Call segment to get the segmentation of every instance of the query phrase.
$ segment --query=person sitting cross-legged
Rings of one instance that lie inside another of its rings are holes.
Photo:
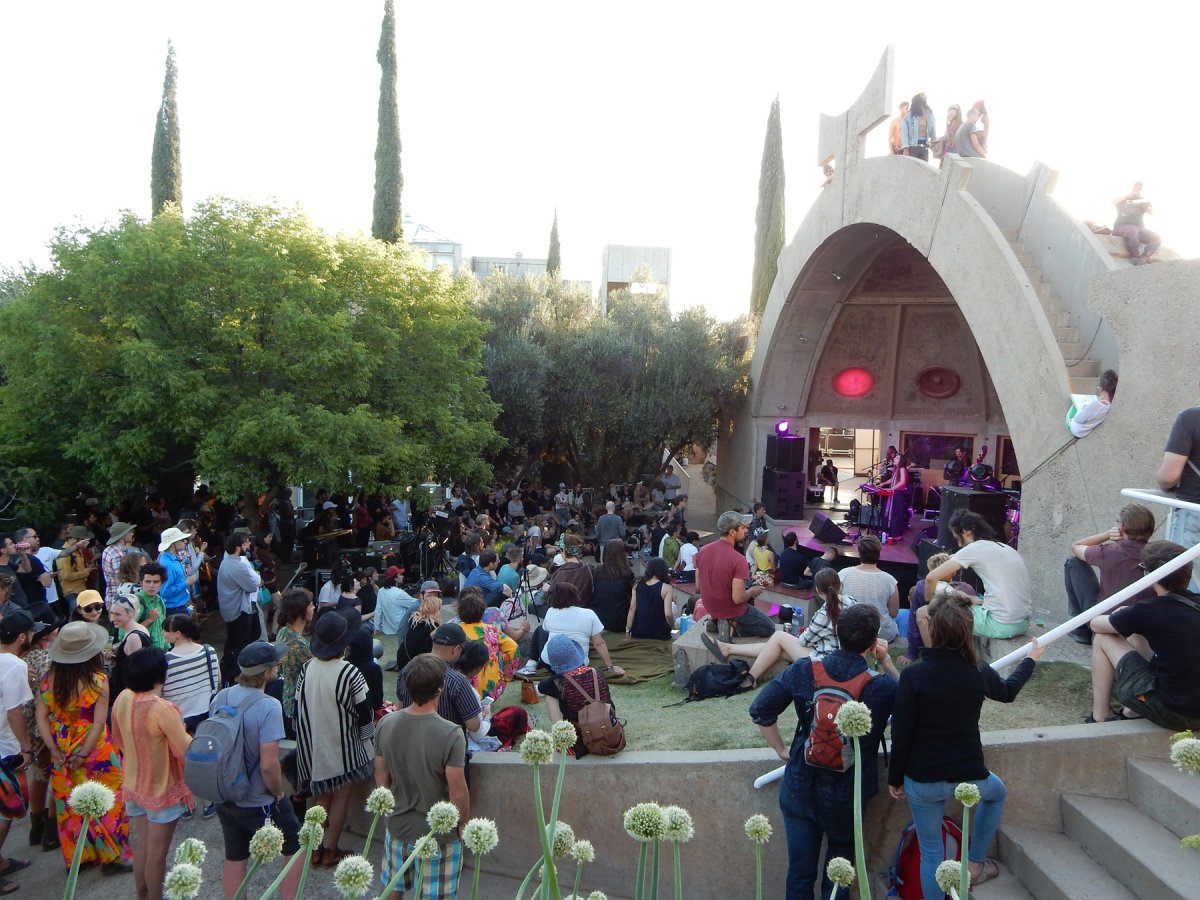
[[[1110,720],[1111,702],[1114,697],[1125,706],[1119,718],[1145,718],[1174,732],[1200,728],[1200,614],[1200,596],[1188,589],[1193,567],[1189,562],[1153,585],[1156,596],[1092,619],[1092,675],[1093,709],[1086,722]],[[1167,541],[1148,542],[1141,555],[1142,569],[1150,573],[1186,551],[1181,545]]]

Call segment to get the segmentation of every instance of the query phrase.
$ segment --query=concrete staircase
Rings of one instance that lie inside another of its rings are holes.
[[[1051,285],[1033,263],[1031,255],[1019,240],[1016,229],[1002,229],[1002,233],[1027,275],[1039,299],[1052,331],[1056,339],[1066,367],[1073,393],[1094,394],[1096,381],[1101,372],[1099,361],[1085,357],[1089,345],[1082,341],[1076,316],[1065,308]]]
[[[999,839],[1001,859],[1030,896],[1045,900],[1192,900],[1200,895],[1200,853],[1180,846],[1180,837],[1200,832],[1200,778],[1179,772],[1166,760],[1130,759],[1126,764],[1129,801],[1065,793],[1061,798],[1063,833],[1011,825],[1001,826]],[[981,900],[993,896],[988,883],[976,891]]]

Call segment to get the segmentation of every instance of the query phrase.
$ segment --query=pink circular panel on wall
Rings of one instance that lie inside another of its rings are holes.
[[[853,367],[842,370],[835,375],[833,385],[835,392],[840,396],[853,399],[863,397],[870,393],[874,386],[875,382],[874,376],[865,368]]]
[[[957,372],[945,367],[936,366],[923,369],[916,375],[915,382],[918,389],[922,394],[933,399],[947,399],[957,394],[961,386],[961,381]]]

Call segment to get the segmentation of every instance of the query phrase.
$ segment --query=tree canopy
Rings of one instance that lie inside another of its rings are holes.
[[[589,296],[552,279],[494,274],[482,285],[474,307],[493,326],[485,337],[484,368],[491,394],[502,409],[496,425],[508,444],[492,458],[500,473],[518,473],[530,460],[567,463],[575,479],[590,483],[631,480],[641,474],[657,473],[662,447],[677,449],[689,443],[711,445],[723,410],[747,388],[747,365],[740,323],[717,323],[696,307],[672,316],[665,294],[633,295],[626,291],[610,293],[607,316],[601,315]]]
[[[393,488],[436,477],[486,478],[491,473],[481,454],[500,445],[492,423],[497,412],[480,371],[483,324],[470,313],[466,280],[426,270],[406,247],[355,236],[328,236],[296,212],[220,199],[203,203],[186,223],[174,206],[147,222],[128,214],[113,227],[60,231],[52,246],[52,265],[48,271],[25,273],[14,298],[0,306],[0,458],[36,477],[80,480],[113,497],[139,486],[199,474],[228,496],[299,482]]]

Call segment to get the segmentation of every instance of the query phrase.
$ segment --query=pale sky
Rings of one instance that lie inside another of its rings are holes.
[[[1076,215],[1111,224],[1113,199],[1140,178],[1158,213],[1149,222],[1183,256],[1200,256],[1200,180],[1196,176],[1195,53],[1191,14],[1161,3],[1145,10],[1110,2],[913,5],[869,2],[825,6],[798,2],[683,3],[658,0],[561,3],[403,2],[397,2],[404,212],[463,244],[463,255],[545,257],[554,209],[558,208],[565,278],[598,281],[604,243],[662,245],[673,250],[672,300],[676,307],[701,304],[719,318],[733,318],[748,307],[760,159],[770,101],[780,95],[787,180],[787,235],[791,240],[821,181],[816,145],[818,113],[840,113],[861,91],[888,43],[896,44],[895,103],[924,90],[942,128],[946,107],[986,98],[992,117],[991,158],[1022,173],[1038,158],[1061,171],[1057,198]],[[80,1],[0,4],[0,87],[5,134],[0,140],[0,268],[47,261],[46,245],[59,225],[102,225],[126,209],[148,216],[150,155],[168,37],[177,48],[185,207],[214,194],[300,206],[326,231],[370,230],[379,70],[375,59],[383,2]],[[885,125],[868,142],[869,156],[883,151]]]

